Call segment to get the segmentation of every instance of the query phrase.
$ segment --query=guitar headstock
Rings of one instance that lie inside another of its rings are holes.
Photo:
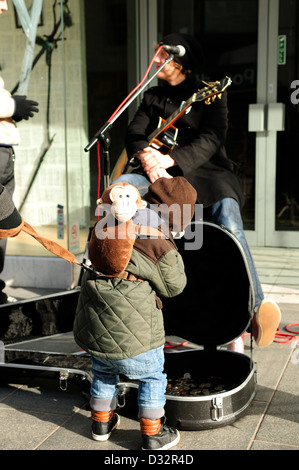
[[[225,89],[226,89],[230,86],[232,82],[231,78],[226,76],[222,80],[214,82],[203,82],[206,86],[202,89],[195,93],[194,101],[205,101],[205,104],[209,105],[211,102],[215,101],[216,97],[220,100]]]

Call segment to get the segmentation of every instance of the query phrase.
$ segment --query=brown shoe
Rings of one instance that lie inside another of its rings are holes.
[[[269,345],[273,342],[279,324],[281,319],[281,313],[279,308],[275,301],[268,299],[264,299],[259,306],[257,310],[254,314],[252,321],[252,326],[253,336],[256,343],[258,347],[265,347]]]

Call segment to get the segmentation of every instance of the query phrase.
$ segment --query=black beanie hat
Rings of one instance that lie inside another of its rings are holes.
[[[10,230],[15,229],[22,225],[22,220],[21,216],[15,207],[10,194],[6,188],[1,185],[0,188],[0,231],[5,230]]]
[[[169,45],[180,45],[184,47],[186,51],[185,55],[181,57],[174,56],[174,61],[181,65],[184,70],[190,70],[194,73],[197,73],[201,71],[204,64],[204,57],[201,45],[196,38],[188,34],[173,33],[168,35],[164,37],[160,44]]]

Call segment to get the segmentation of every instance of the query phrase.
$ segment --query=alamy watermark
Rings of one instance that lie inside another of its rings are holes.
[[[112,214],[111,205],[103,203],[96,208],[96,216],[100,217],[95,229],[97,238],[123,239],[136,237],[137,229],[135,228],[141,225],[159,229],[159,226],[165,235],[171,233],[174,238],[184,238],[184,250],[197,250],[202,247],[203,239],[203,229],[202,220],[203,208],[202,204],[195,204],[195,206],[188,204],[181,205],[177,204],[168,205],[164,204],[150,204],[148,208],[142,210],[137,212],[135,217],[124,223],[119,223]],[[156,231],[149,231],[148,238],[157,238]],[[191,220],[196,221],[191,223]]]
[[[294,350],[292,354],[291,359],[292,364],[296,365],[299,364],[299,346],[298,342],[299,338],[295,338],[291,343],[291,348]]]
[[[296,105],[297,104],[299,103],[299,80],[296,80],[292,81],[290,88],[296,90],[291,93],[291,97],[290,97],[292,104]]]

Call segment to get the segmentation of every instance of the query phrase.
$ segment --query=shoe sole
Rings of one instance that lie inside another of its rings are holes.
[[[177,430],[177,438],[173,441],[172,441],[164,446],[159,448],[151,449],[146,449],[142,447],[141,446],[141,450],[149,450],[153,451],[160,450],[167,450],[173,447],[177,444],[179,443],[180,439],[180,434]]]
[[[279,324],[281,319],[281,315],[280,310],[275,301],[269,300],[263,300],[256,315],[256,320],[258,327],[258,336],[255,341],[258,347],[265,347],[269,345],[273,342]]]
[[[104,435],[100,435],[94,434],[92,431],[92,438],[97,441],[105,441],[109,439],[113,431],[119,427],[120,423],[120,418],[118,415],[118,419],[116,423],[109,433],[108,433]]]

